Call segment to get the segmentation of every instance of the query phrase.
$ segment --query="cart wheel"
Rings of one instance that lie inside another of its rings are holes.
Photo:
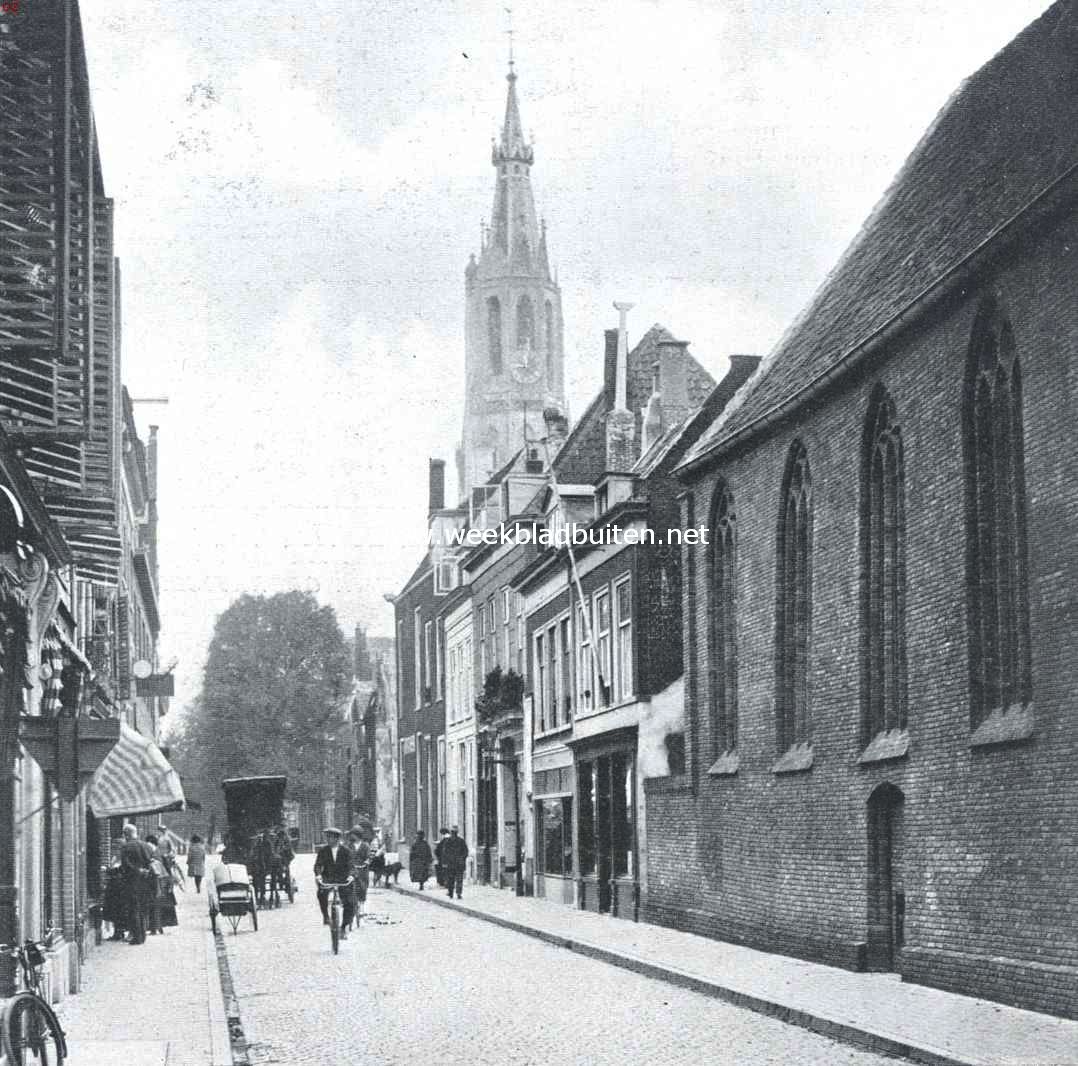
[[[250,907],[250,913],[253,929],[254,931],[258,931],[258,912],[256,903],[252,900]]]

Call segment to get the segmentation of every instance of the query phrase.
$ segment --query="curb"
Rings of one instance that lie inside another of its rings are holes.
[[[430,894],[414,892],[393,884],[390,888],[402,895],[429,903],[539,940],[632,972],[690,990],[822,1035],[844,1044],[932,1066],[985,1066],[981,1061],[961,1058],[925,1045],[913,1045],[902,1039],[786,1005],[780,1002],[743,992],[669,966],[654,963],[581,940],[563,936],[517,921],[501,917]]]
[[[228,1050],[228,1058],[223,1060],[227,1066],[250,1066],[247,1043],[240,1016],[239,1003],[235,993],[223,933],[219,930],[208,934],[214,946],[216,957],[223,1016],[225,1020],[225,1046]]]
[[[209,1005],[209,1028],[211,1059],[213,1066],[235,1066],[231,1044],[230,1032],[226,1009],[227,1003],[223,988],[223,974],[213,932],[207,929],[204,934],[203,945],[206,961],[207,997]],[[224,968],[227,970],[227,959]]]

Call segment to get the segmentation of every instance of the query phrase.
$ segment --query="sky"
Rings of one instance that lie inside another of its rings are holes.
[[[464,0],[329,0],[287,5],[258,0],[82,0],[82,13],[106,192],[117,201],[117,248],[123,276],[123,377],[135,399],[168,397],[168,405],[136,405],[139,427],[160,424],[159,509],[163,661],[178,657],[176,712],[197,694],[215,619],[238,595],[302,588],[333,606],[346,633],[359,623],[375,634],[392,634],[392,610],[383,596],[400,588],[425,551],[428,458],[453,459],[463,414],[464,268],[494,201],[490,145],[504,114],[509,18],[504,4]],[[580,414],[601,383],[603,330],[617,324],[612,300],[631,300],[630,341],[661,321],[719,378],[733,352],[766,354],[809,299],[956,86],[1050,5],[1044,0],[711,0],[546,0],[512,10],[522,123],[536,145],[532,181],[562,289],[570,417]]]

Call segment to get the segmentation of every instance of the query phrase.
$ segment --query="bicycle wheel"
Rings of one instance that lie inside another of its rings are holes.
[[[339,950],[340,936],[340,908],[338,902],[334,900],[330,908],[330,930],[332,949],[333,953],[337,954]]]
[[[65,1037],[56,1015],[47,1003],[32,992],[22,991],[10,1000],[3,1016],[3,1038],[9,1063],[13,1066],[61,1066],[67,1053]]]

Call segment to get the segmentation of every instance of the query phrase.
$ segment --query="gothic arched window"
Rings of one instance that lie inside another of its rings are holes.
[[[737,682],[738,673],[736,627],[736,518],[733,499],[726,485],[720,482],[716,489],[711,528],[711,579],[710,678],[712,747],[714,758],[737,748]]]
[[[549,299],[545,304],[545,327],[546,349],[546,372],[548,382],[553,382],[555,359],[556,355],[557,329],[553,306]]]
[[[1029,703],[1033,695],[1030,647],[1021,375],[1011,327],[992,297],[984,302],[975,320],[967,365],[963,411],[966,452],[967,552],[970,647],[971,723],[975,727],[995,711]]]
[[[905,580],[905,527],[902,441],[894,404],[886,389],[878,385],[870,402],[863,441],[861,486],[860,540],[861,560],[861,679],[862,745],[866,745],[879,733],[906,729]]]
[[[517,309],[516,338],[516,346],[518,350],[526,349],[533,350],[535,342],[535,318],[533,305],[530,296],[523,295],[518,298]]]
[[[502,354],[502,331],[500,302],[496,296],[492,296],[487,299],[487,318],[488,350],[491,369],[493,373],[500,374],[502,370],[503,359]]]
[[[776,733],[778,750],[781,754],[794,746],[809,742],[809,641],[811,616],[812,548],[811,482],[807,454],[800,440],[795,440],[790,448],[783,480],[777,538],[776,593]]]

